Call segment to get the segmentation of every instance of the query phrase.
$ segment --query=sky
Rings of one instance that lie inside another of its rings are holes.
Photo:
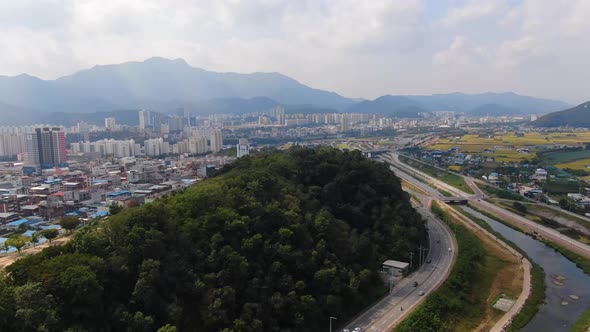
[[[427,0],[249,0],[3,0],[0,6],[0,75],[15,75],[25,73],[47,79],[54,79],[95,65],[139,61],[155,56],[184,59],[192,66],[214,71],[251,72],[280,72],[312,87],[333,91],[348,97],[373,98],[386,94],[428,94],[460,91],[467,93],[512,91],[516,93],[577,103],[590,100],[590,0],[495,0],[489,1]]]

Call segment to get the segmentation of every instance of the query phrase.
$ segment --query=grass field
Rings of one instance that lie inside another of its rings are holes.
[[[580,150],[578,151],[557,151],[544,154],[542,156],[543,161],[549,164],[563,164],[568,163],[579,160],[590,159],[590,150]]]
[[[343,150],[345,149],[350,150],[351,148],[348,144],[344,143],[339,143],[338,145],[337,143],[335,147],[338,149]]]
[[[582,145],[590,142],[590,132],[572,132],[550,133],[546,134],[542,133],[534,132],[525,133],[524,136],[517,136],[514,132],[504,133],[498,132],[492,135],[483,137],[472,134],[468,134],[458,138],[451,138],[441,139],[435,144],[428,147],[431,150],[447,150],[453,147],[457,147],[461,148],[461,152],[495,158],[495,162],[517,162],[536,157],[537,146],[556,144],[573,145]],[[546,160],[548,164],[564,163],[581,159],[590,159],[590,150],[584,153],[582,152],[556,152],[547,154],[548,158]],[[528,154],[517,153],[518,148],[528,148],[532,152]],[[494,152],[482,153],[483,149],[493,149]]]
[[[403,155],[399,155],[400,161],[401,161],[411,166],[452,186],[467,193],[474,194],[473,190],[465,183],[464,178],[460,176],[438,168],[426,163],[412,159]]]
[[[434,203],[433,212],[448,222],[455,233],[459,247],[457,261],[453,267],[451,274],[441,287],[428,297],[395,331],[453,331],[464,332],[478,330],[488,330],[503,313],[492,308],[492,303],[501,293],[516,298],[522,289],[522,272],[518,260],[492,240],[464,226]]]
[[[534,214],[534,208],[529,208],[525,213],[515,210],[512,205],[513,204],[503,201],[492,201],[492,203],[502,208],[524,217],[529,220],[541,225],[551,228],[556,230],[562,234],[572,239],[586,244],[590,244],[590,238],[584,234],[575,229],[565,226],[559,223],[553,219]],[[572,220],[575,222],[577,220]]]
[[[585,166],[590,165],[590,159],[582,159],[580,160],[572,161],[564,163],[556,164],[555,166],[559,168],[564,169],[569,168],[577,170],[590,170],[590,169]]]
[[[508,240],[502,235],[493,230],[491,226],[486,222],[455,206],[456,210],[463,214],[482,227],[497,237],[527,258],[532,265],[531,276],[531,280],[532,290],[521,311],[514,317],[513,322],[507,331],[511,332],[520,330],[531,320],[538,311],[540,307],[544,304],[545,298],[544,270],[537,264],[519,247],[514,243]],[[486,215],[486,211],[478,211],[485,215]],[[508,224],[507,224],[508,227],[515,228]],[[477,209],[472,206],[472,208]]]

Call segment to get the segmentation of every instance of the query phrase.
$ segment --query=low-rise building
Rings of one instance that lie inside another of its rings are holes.
[[[382,265],[381,272],[394,276],[402,276],[406,274],[409,270],[409,263],[393,260],[386,260]]]

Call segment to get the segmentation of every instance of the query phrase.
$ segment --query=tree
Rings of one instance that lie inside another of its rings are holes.
[[[30,239],[31,242],[31,244],[32,242],[35,247],[38,244],[39,240],[37,236],[37,234],[33,234],[31,237],[31,241]]]
[[[523,204],[519,202],[513,202],[513,207],[518,211],[522,213],[526,213],[527,211],[527,207]]]
[[[156,331],[159,332],[177,332],[177,328],[174,326],[169,324],[165,324],[167,325],[161,327]]]
[[[24,237],[19,235],[19,236],[10,237],[6,242],[6,245],[10,247],[11,246],[16,248],[19,254],[20,254],[21,250],[30,239],[31,238]]]
[[[120,212],[123,208],[120,206],[114,203],[109,206],[109,212],[111,215],[115,215]]]
[[[59,235],[59,231],[56,229],[45,229],[40,232],[41,235],[45,238],[51,243],[53,239],[57,237]]]
[[[65,216],[61,218],[60,223],[61,227],[65,229],[70,233],[72,233],[75,228],[80,224],[80,220],[76,217],[70,216]]]
[[[18,330],[27,331],[45,331],[54,330],[50,328],[58,322],[58,317],[55,300],[52,295],[45,293],[40,283],[27,283],[22,286],[14,288],[14,293],[15,305],[17,309],[15,315],[15,324],[20,327]]]

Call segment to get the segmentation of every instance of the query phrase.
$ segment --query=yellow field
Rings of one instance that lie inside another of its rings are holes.
[[[576,145],[590,143],[590,132],[576,132],[546,133],[532,132],[526,133],[521,137],[516,136],[514,132],[507,133],[497,132],[487,137],[479,137],[478,135],[470,134],[457,138],[440,139],[437,143],[428,147],[429,150],[447,150],[453,147],[459,147],[463,153],[474,154],[482,156],[495,158],[495,162],[517,162],[527,159],[533,159],[536,155],[535,147],[541,145],[555,144]],[[574,162],[575,166],[564,166],[572,168],[583,169],[585,164],[579,164],[584,161]],[[531,150],[529,154],[518,153],[516,149],[527,148]],[[492,149],[496,151],[483,153],[483,149]],[[559,168],[563,165],[557,165]]]
[[[555,165],[557,167],[562,169],[567,168],[579,170],[587,170],[586,165],[590,165],[590,159],[581,159],[583,160],[579,160]]]

